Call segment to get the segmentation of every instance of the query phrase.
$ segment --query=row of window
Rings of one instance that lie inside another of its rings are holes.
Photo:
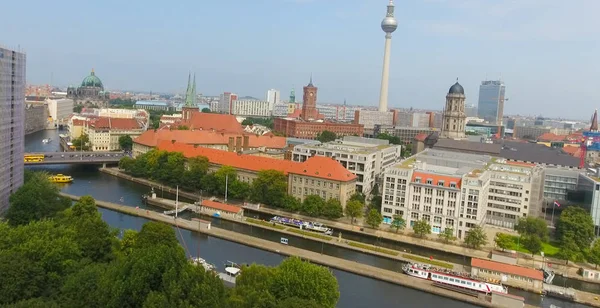
[[[485,269],[479,269],[479,273],[480,272],[487,274],[493,275],[501,277],[502,275],[506,275],[507,277],[515,280],[519,280],[527,282],[533,282],[533,279],[530,278],[517,275],[508,275],[504,273],[499,272]]]
[[[325,181],[321,180],[317,180],[299,177],[300,176],[294,176],[293,179],[294,183],[298,183],[308,185],[319,187],[327,188],[328,185],[330,189],[333,189],[334,185],[332,182]],[[340,184],[338,183],[336,184],[335,185],[336,189],[340,189]]]

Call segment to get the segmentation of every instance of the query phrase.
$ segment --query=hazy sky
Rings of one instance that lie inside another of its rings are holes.
[[[341,103],[346,97],[349,104],[377,105],[379,94],[384,38],[380,23],[385,14],[387,0],[234,0],[158,1],[154,0],[54,1],[4,1],[0,21],[0,44],[10,48],[19,46],[27,52],[27,82],[34,84],[49,83],[51,78],[56,85],[79,84],[92,67],[108,89],[167,91],[184,91],[189,70],[197,73],[198,92],[213,96],[225,91],[262,98],[269,88],[280,89],[285,96],[295,86],[298,98],[312,71],[320,102]],[[389,106],[441,109],[448,89],[457,77],[466,90],[467,103],[476,104],[481,79],[502,77],[507,87],[506,113],[588,118],[598,104],[600,37],[600,0],[396,0],[396,15],[400,25],[393,35]]]

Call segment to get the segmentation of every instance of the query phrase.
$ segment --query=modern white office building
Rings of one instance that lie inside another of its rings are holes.
[[[401,157],[401,146],[389,144],[387,140],[374,139],[351,136],[346,136],[342,139],[326,143],[317,142],[298,145],[294,147],[292,154],[292,160],[302,162],[313,156],[322,156],[331,157],[341,163],[344,167],[357,176],[356,186],[356,191],[369,195],[375,184],[385,169],[397,163]]]
[[[384,173],[382,212],[384,223],[392,223],[394,215],[401,215],[407,222],[407,227],[411,228],[418,220],[426,220],[431,225],[433,234],[437,234],[448,228],[452,228],[459,239],[463,239],[472,227],[488,224],[501,228],[512,229],[519,218],[528,216],[531,205],[542,202],[540,193],[542,184],[543,173],[542,168],[531,164],[512,162],[499,158],[493,158],[487,155],[470,154],[428,149],[388,169]]]
[[[72,113],[73,113],[74,101],[71,99],[62,98],[60,99],[47,99],[46,102],[48,107],[49,115],[52,119],[55,125],[62,124],[67,124]]]
[[[271,89],[267,91],[267,95],[266,100],[269,104],[269,110],[273,110],[274,106],[279,104],[281,101],[281,95],[279,90],[273,89]]]
[[[231,114],[238,116],[259,117],[268,117],[272,115],[272,110],[270,102],[266,101],[253,100],[249,99],[250,100],[236,100],[232,103],[232,107]]]
[[[0,141],[1,145],[0,150],[0,215],[6,212],[9,206],[9,196],[14,192],[23,184],[24,160],[24,134],[25,110],[24,106],[25,98],[26,68],[26,54],[17,51],[6,49],[0,46]]]

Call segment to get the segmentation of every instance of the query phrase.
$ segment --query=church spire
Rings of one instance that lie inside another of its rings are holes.
[[[195,73],[194,75],[194,79],[192,84],[191,77],[191,72],[188,76],[188,83],[186,92],[185,103],[185,107],[195,107],[195,93],[196,89],[195,82]]]

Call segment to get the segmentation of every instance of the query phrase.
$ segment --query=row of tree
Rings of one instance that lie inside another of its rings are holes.
[[[343,217],[343,208],[339,200],[335,199],[326,200],[316,195],[308,195],[302,202],[287,193],[288,189],[287,177],[281,172],[276,170],[261,170],[251,184],[240,180],[236,170],[229,166],[222,166],[214,172],[209,171],[210,163],[206,157],[200,156],[187,159],[181,153],[152,150],[135,158],[125,157],[120,161],[119,166],[124,172],[135,177],[145,178],[171,186],[179,186],[189,191],[201,191],[218,196],[224,196],[227,187],[227,194],[229,198],[260,203],[270,206],[315,217],[321,216],[331,219]]]
[[[5,221],[0,223],[0,305],[25,308],[50,307],[263,307],[335,307],[339,298],[337,281],[328,269],[293,258],[286,259],[276,268],[254,265],[244,268],[234,289],[227,289],[216,275],[190,263],[183,248],[178,241],[174,229],[166,224],[151,222],[144,224],[140,231],[126,230],[120,232],[109,227],[98,212],[93,198],[86,196],[71,206],[71,201],[60,197],[57,187],[49,182],[45,173],[28,173],[25,184],[11,197],[11,204]]]

